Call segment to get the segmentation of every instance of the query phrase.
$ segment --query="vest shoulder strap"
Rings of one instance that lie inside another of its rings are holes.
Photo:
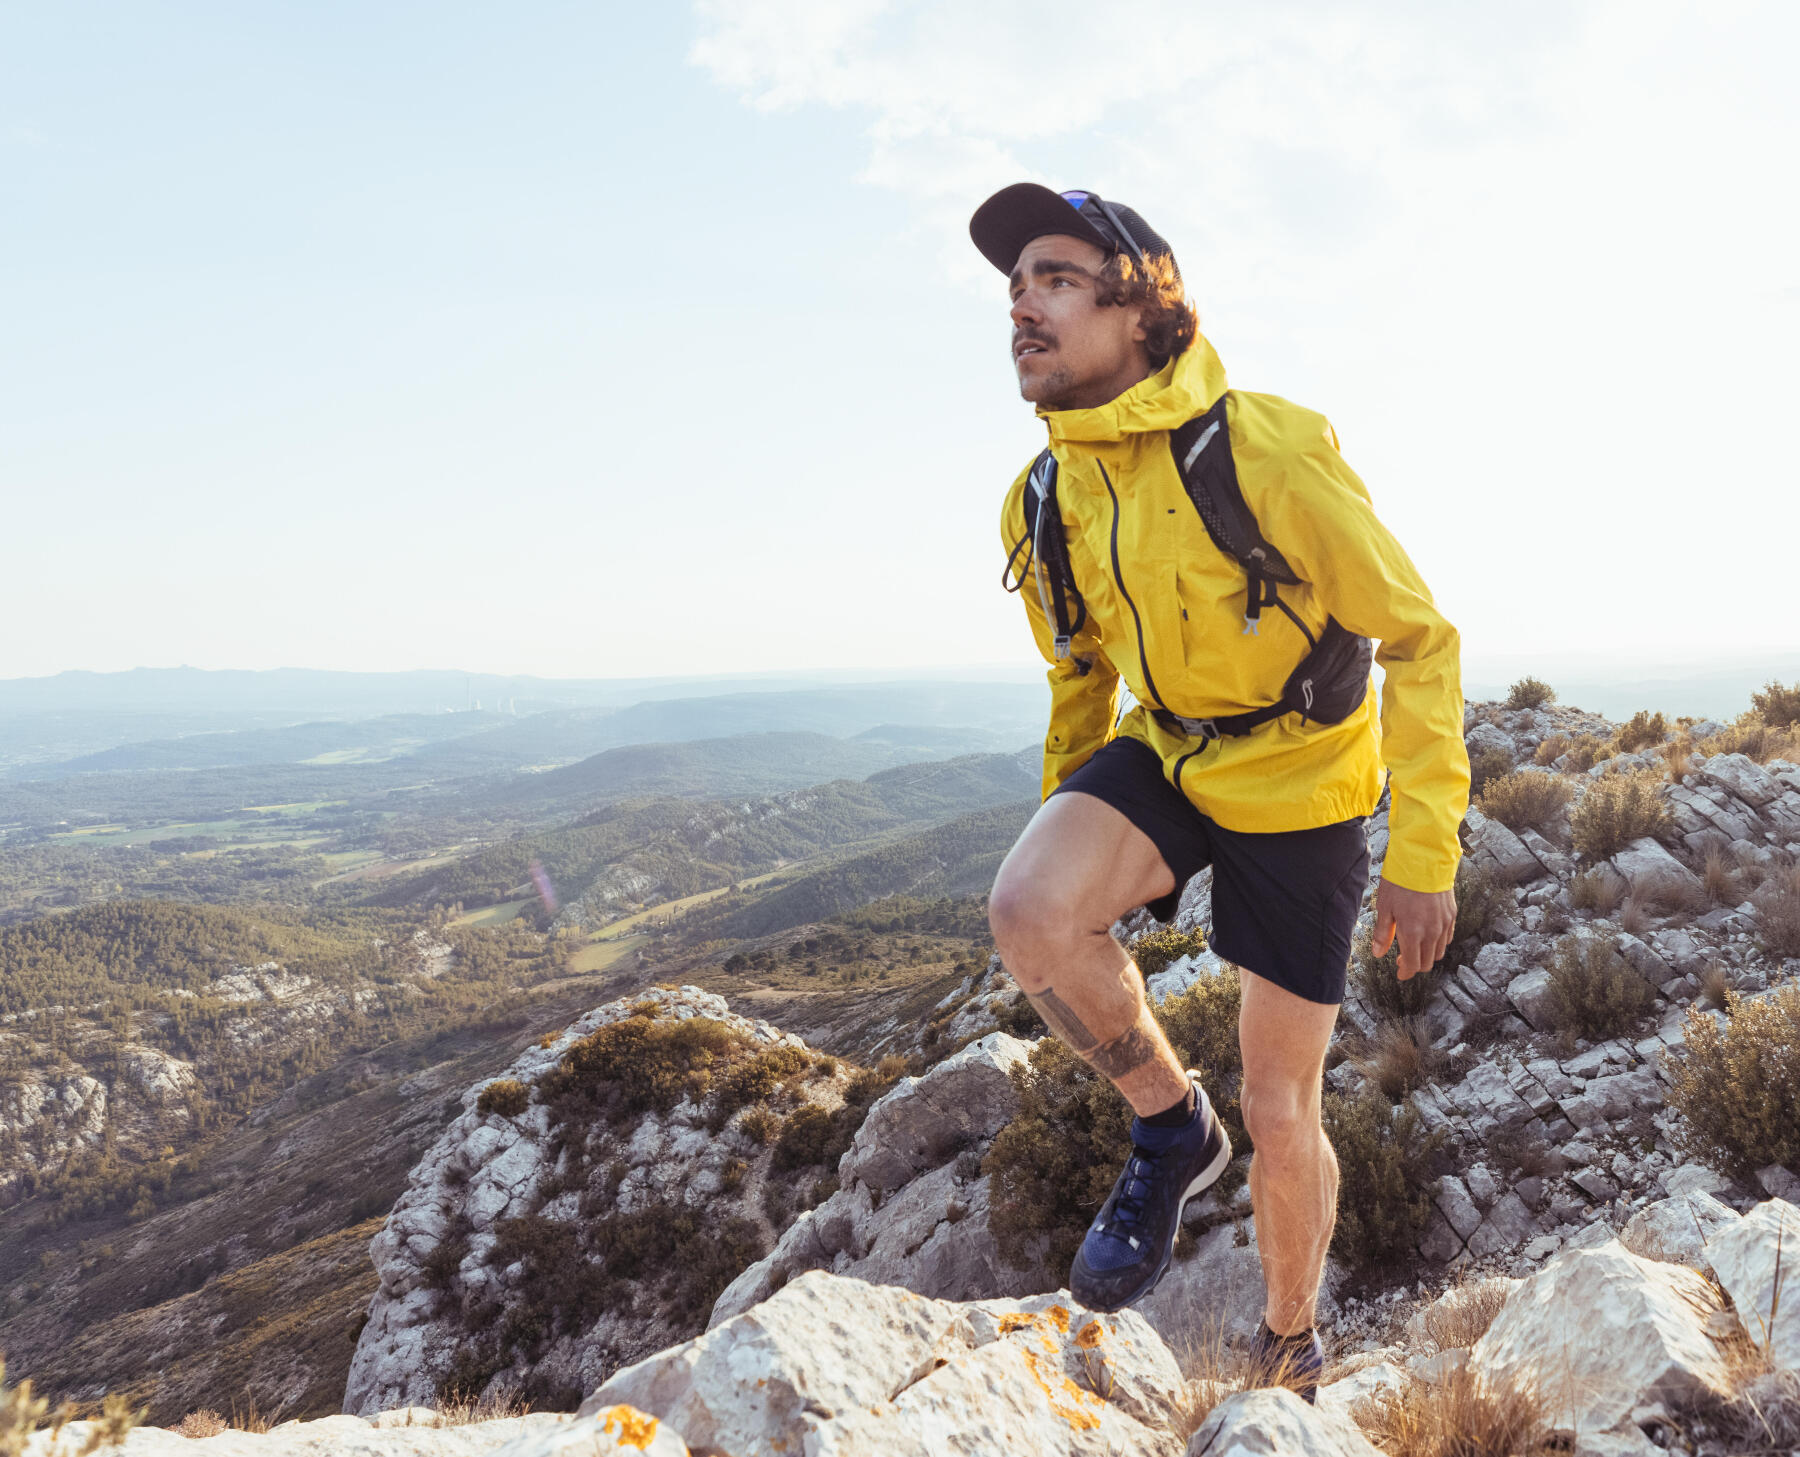
[[[1170,447],[1179,476],[1214,544],[1252,574],[1273,582],[1298,583],[1300,579],[1278,549],[1265,538],[1242,493],[1230,444],[1227,390],[1207,412],[1170,431]]]

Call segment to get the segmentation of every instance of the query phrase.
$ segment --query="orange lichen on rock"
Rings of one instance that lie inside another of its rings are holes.
[[[1026,1348],[1022,1353],[1029,1373],[1046,1395],[1051,1411],[1077,1430],[1095,1430],[1102,1424],[1099,1411],[1089,1409],[1090,1405],[1104,1406],[1097,1397],[1085,1391],[1058,1369],[1046,1374],[1040,1364],[1040,1357]]]
[[[1056,1326],[1059,1331],[1065,1333],[1069,1330],[1070,1318],[1068,1310],[1059,1304],[1049,1307],[1045,1313]]]
[[[655,1438],[659,1423],[657,1419],[630,1406],[621,1404],[604,1409],[596,1415],[602,1431],[610,1431],[616,1424],[618,1439],[621,1445],[647,1450]]]
[[[1083,1349],[1092,1349],[1100,1345],[1106,1338],[1107,1332],[1096,1319],[1085,1324],[1076,1335],[1076,1345]]]
[[[1006,1335],[1023,1328],[1028,1328],[1037,1324],[1037,1316],[1021,1312],[1003,1314],[998,1323],[999,1334]]]

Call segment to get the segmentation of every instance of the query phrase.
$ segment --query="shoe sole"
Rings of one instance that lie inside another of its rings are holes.
[[[1219,1179],[1231,1160],[1232,1148],[1228,1135],[1220,1123],[1221,1149],[1212,1161],[1191,1180],[1179,1203],[1170,1238],[1155,1271],[1144,1286],[1125,1300],[1108,1307],[1093,1306],[1088,1307],[1106,1313],[1131,1307],[1149,1296],[1160,1282],[1172,1262],[1173,1248],[1181,1227],[1187,1204]],[[1208,1113],[1217,1123],[1217,1116],[1208,1102]]]

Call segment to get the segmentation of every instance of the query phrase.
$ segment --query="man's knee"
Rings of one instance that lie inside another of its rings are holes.
[[[1002,957],[1016,977],[1020,973],[1015,960],[1025,967],[1041,958],[1063,954],[1083,937],[1108,930],[1110,924],[1100,925],[1079,894],[1050,887],[1040,879],[1024,874],[1009,874],[1004,867],[989,896],[989,924]]]
[[[1271,1083],[1247,1081],[1240,1098],[1245,1127],[1257,1151],[1278,1162],[1315,1154],[1322,1132],[1317,1090],[1286,1082]]]

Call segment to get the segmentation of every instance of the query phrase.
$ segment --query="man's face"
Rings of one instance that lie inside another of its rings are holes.
[[[1106,403],[1150,373],[1138,308],[1098,305],[1096,278],[1108,255],[1091,242],[1070,235],[1047,235],[1027,243],[1010,277],[1013,357],[1023,399],[1049,409],[1084,408]]]

